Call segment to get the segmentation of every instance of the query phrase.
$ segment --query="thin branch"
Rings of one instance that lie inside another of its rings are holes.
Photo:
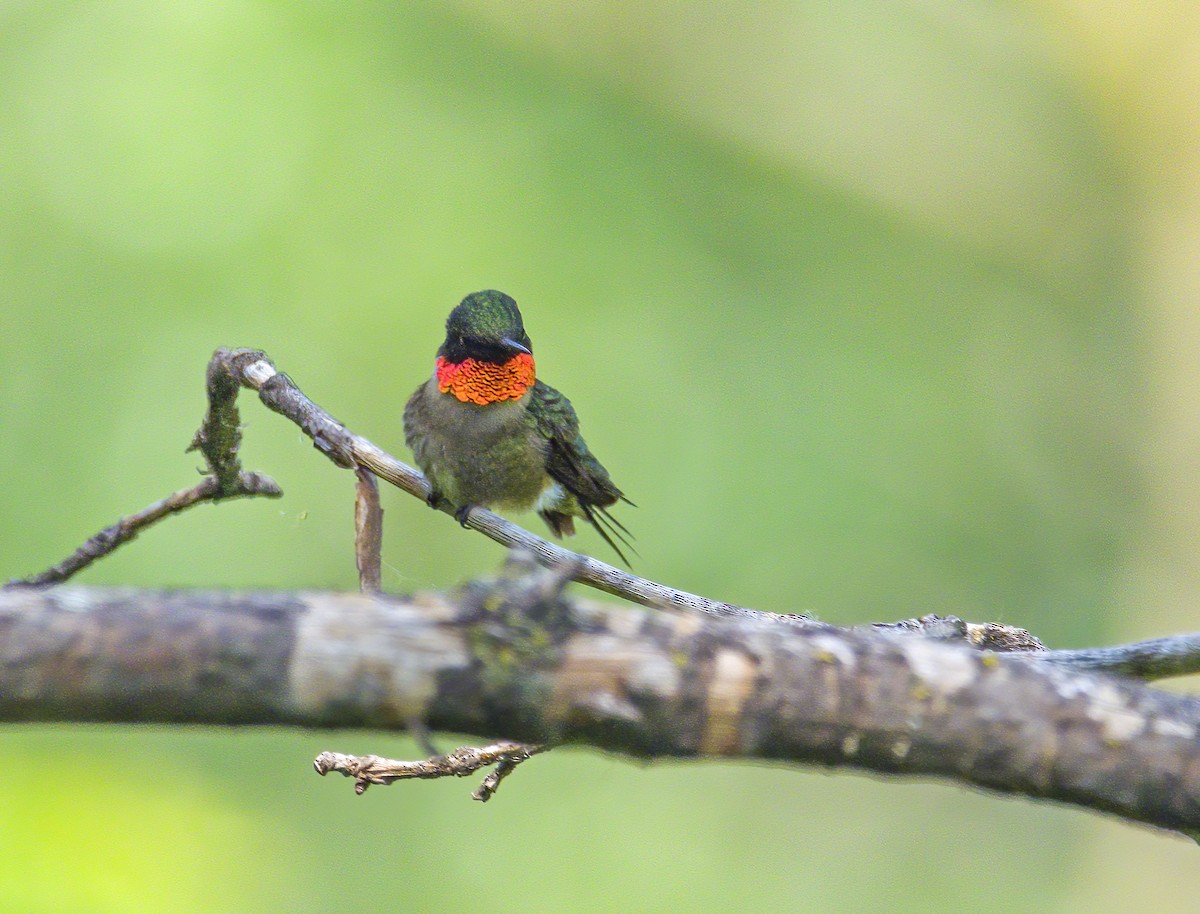
[[[323,752],[314,759],[314,768],[320,775],[336,772],[355,779],[355,792],[361,796],[371,784],[384,785],[407,779],[434,779],[446,777],[466,777],[486,767],[496,765],[472,794],[474,799],[486,802],[494,795],[501,781],[521,763],[547,749],[542,746],[500,742],[482,747],[461,747],[446,755],[434,756],[422,761],[397,761],[370,755],[358,757],[332,752]]]
[[[855,626],[853,630],[871,630],[877,632],[919,636],[944,643],[965,645],[981,650],[1009,653],[1026,653],[1031,659],[1083,672],[1105,673],[1150,681],[1200,673],[1200,634],[1186,634],[1109,647],[1084,649],[1047,649],[1040,640],[1026,630],[997,623],[968,623],[956,617],[930,615],[920,618],[891,623],[875,623],[865,626]]]
[[[1125,645],[1099,648],[1068,650],[1052,650],[1039,655],[1038,659],[1082,672],[1099,672],[1126,676],[1149,681],[1200,673],[1200,632],[1148,640]]]
[[[422,474],[362,437],[351,432],[309,398],[259,350],[216,350],[209,367],[210,410],[196,439],[217,442],[229,439],[227,425],[236,419],[236,410],[230,407],[239,384],[258,392],[261,401],[269,408],[297,424],[333,463],[345,468],[364,467],[385,481],[426,503],[431,487]],[[642,578],[590,557],[567,550],[533,534],[487,510],[478,507],[470,512],[465,525],[509,548],[519,548],[533,554],[545,568],[570,568],[573,580],[642,605],[668,609],[690,610],[728,616],[759,615],[753,610],[682,591]],[[777,621],[804,624],[812,622],[804,615],[774,616]],[[438,509],[453,517],[453,508],[445,504]],[[213,376],[228,379],[228,383],[214,383]]]
[[[135,538],[139,532],[162,519],[204,502],[254,496],[279,497],[283,492],[274,481],[264,475],[236,470],[231,478],[224,482],[215,475],[206,476],[195,486],[174,493],[134,514],[127,516],[91,537],[71,555],[55,566],[38,574],[8,581],[8,586],[43,585],[61,583],[99,559],[104,557]]]

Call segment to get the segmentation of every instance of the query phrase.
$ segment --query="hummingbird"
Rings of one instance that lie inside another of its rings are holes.
[[[615,540],[632,549],[626,528],[606,510],[620,500],[633,505],[613,483],[580,434],[578,419],[569,399],[537,378],[531,342],[514,298],[493,289],[468,294],[447,318],[445,339],[437,353],[434,373],[410,396],[404,411],[405,439],[432,488],[427,502],[434,508],[449,503],[463,525],[473,506],[518,510],[535,509],[557,538],[575,534],[575,517],[591,524],[627,566],[629,562]]]

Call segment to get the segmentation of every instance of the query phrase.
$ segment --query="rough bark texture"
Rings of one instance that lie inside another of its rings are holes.
[[[562,576],[509,570],[505,576],[451,593],[399,597],[375,594],[164,592],[68,586],[0,589],[0,721],[114,721],[402,728],[415,717],[438,729],[533,743],[579,743],[647,758],[731,757],[846,766],[887,773],[941,776],[1002,791],[1065,801],[1168,827],[1195,831],[1200,823],[1200,701],[1116,678],[1080,673],[1026,656],[982,652],[914,636],[773,624],[762,621],[621,607],[560,597]]]

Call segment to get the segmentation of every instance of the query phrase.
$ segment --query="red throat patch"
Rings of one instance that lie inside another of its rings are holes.
[[[440,392],[451,394],[461,401],[485,405],[501,401],[520,398],[535,381],[535,365],[532,355],[520,353],[502,364],[480,361],[468,358],[458,363],[452,363],[441,357],[436,359],[436,376]]]

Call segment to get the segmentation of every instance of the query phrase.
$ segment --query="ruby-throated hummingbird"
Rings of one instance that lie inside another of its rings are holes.
[[[403,413],[406,441],[431,485],[430,504],[435,507],[449,501],[462,523],[473,506],[526,510],[534,507],[557,537],[574,535],[574,517],[581,517],[594,526],[606,542],[628,563],[613,537],[629,547],[625,528],[605,510],[620,500],[630,503],[589,449],[580,434],[578,420],[570,401],[560,393],[536,378],[532,347],[515,300],[500,291],[487,290],[467,295],[447,318],[445,339],[438,351],[434,373],[410,398]]]

